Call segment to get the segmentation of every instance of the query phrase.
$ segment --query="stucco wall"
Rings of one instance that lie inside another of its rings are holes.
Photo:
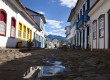
[[[35,30],[34,26],[32,26],[34,25],[29,22],[31,21],[27,21],[29,20],[22,14],[24,13],[22,13],[18,10],[14,7],[16,6],[11,5],[8,1],[6,2],[2,2],[4,1],[0,0],[0,9],[4,9],[5,10],[7,14],[7,18],[6,31],[6,36],[0,36],[0,47],[16,47],[16,45],[18,41],[18,26],[19,22],[23,24],[21,25],[25,25],[29,28],[30,28],[31,31],[32,29],[32,40],[33,38],[33,34]],[[14,17],[16,20],[16,36],[14,40],[14,38],[10,38],[10,34],[11,22],[11,17]],[[23,42],[22,46],[26,46],[26,41],[23,41]]]
[[[91,11],[89,14],[91,18],[91,22],[93,22],[95,20],[99,21],[98,20],[99,16],[103,14],[105,14],[105,49],[109,48],[108,47],[108,13],[107,13],[110,8],[110,3],[109,5],[110,1],[110,0],[100,0],[97,4]],[[104,38],[102,39],[103,38],[99,38],[99,26],[97,23],[97,45],[100,45],[97,47],[103,49],[104,47]],[[95,45],[94,40],[93,42],[93,48],[96,48],[94,47]]]
[[[16,17],[16,10],[12,7],[14,6],[12,6],[7,2],[5,3],[1,0],[0,1],[0,9],[4,9],[5,10],[7,14],[7,18],[6,31],[6,36],[0,36],[0,47],[15,47],[18,40],[16,39],[10,38],[10,34],[11,22],[11,17],[14,17],[16,20],[17,15]],[[12,43],[13,43],[13,44],[12,45]]]

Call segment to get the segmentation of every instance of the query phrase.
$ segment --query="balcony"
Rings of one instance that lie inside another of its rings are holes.
[[[90,20],[90,16],[89,18],[88,13],[89,12],[85,11],[84,16],[84,22],[88,22],[86,21]]]
[[[84,17],[83,14],[77,23],[77,28],[76,26],[77,30],[80,26],[81,28],[82,23],[83,25],[84,19]]]
[[[85,11],[83,16],[82,14],[82,16],[76,24],[76,30],[81,27],[82,24],[83,26],[83,23],[88,21],[89,19],[90,21],[90,17],[88,16],[88,12],[86,11]]]

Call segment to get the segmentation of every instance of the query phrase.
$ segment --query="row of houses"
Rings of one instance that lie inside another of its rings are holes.
[[[109,49],[110,47],[110,4],[109,6],[110,0],[82,0],[78,0],[75,7],[72,9],[68,19],[68,22],[70,22],[70,26],[67,26],[65,27],[66,31],[66,41],[67,45],[71,46],[72,45],[76,46],[76,48],[81,48],[88,49],[86,48],[97,49]]]
[[[27,42],[31,42],[33,43],[33,47],[37,47],[44,48],[45,44],[44,44],[45,39],[44,32],[44,24],[46,23],[44,15],[34,11],[28,8],[25,8],[19,0],[0,0],[0,47],[13,47],[11,48],[20,47],[18,48],[23,47],[27,47]]]

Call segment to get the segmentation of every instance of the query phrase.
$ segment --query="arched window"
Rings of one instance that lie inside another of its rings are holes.
[[[2,36],[6,36],[6,29],[7,17],[7,13],[4,11],[6,10],[0,9],[0,35]]]
[[[10,37],[15,38],[16,34],[16,21],[14,17],[12,17],[11,20],[11,28]]]

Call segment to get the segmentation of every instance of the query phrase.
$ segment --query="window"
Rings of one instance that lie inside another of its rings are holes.
[[[87,0],[87,10],[89,10],[90,6],[90,0]]]
[[[101,15],[99,18],[99,36],[100,38],[104,37],[104,34],[105,30],[104,32],[105,22],[105,15]]]
[[[83,15],[85,12],[85,3],[83,6]]]
[[[1,9],[0,10],[0,35],[2,36],[6,36],[6,25],[7,15],[5,11]]]
[[[97,33],[97,20],[94,20],[93,23],[93,39],[96,39]]]
[[[80,11],[80,19],[82,16],[82,8]]]
[[[21,38],[22,36],[22,25],[23,24],[19,23],[18,30],[18,37]]]
[[[32,40],[32,30],[30,30],[30,40]]]
[[[29,38],[30,34],[29,36],[30,31],[28,27],[27,29],[27,39],[29,39]]]
[[[14,17],[12,17],[11,20],[11,28],[10,37],[15,38],[15,37],[16,33],[15,35],[16,31],[16,21]]]
[[[87,9],[87,1],[85,4],[85,12]]]
[[[79,12],[78,14],[78,21],[79,19]]]
[[[23,38],[26,38],[26,26],[24,24],[23,29]]]

